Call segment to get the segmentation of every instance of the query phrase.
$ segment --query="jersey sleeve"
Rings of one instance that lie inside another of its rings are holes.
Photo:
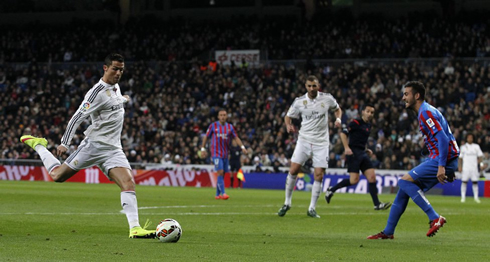
[[[290,107],[287,113],[287,116],[293,118],[299,118],[300,114],[300,111],[298,107],[299,102],[297,101],[300,99],[295,99],[295,100],[291,106]]]
[[[466,151],[466,145],[463,145],[462,147],[461,145],[460,152],[459,158],[463,159]]]
[[[105,87],[101,86],[94,89],[89,90],[85,96],[84,100],[79,107],[68,123],[67,127],[63,136],[61,140],[61,144],[67,148],[70,144],[72,139],[77,129],[82,122],[92,114],[98,110],[99,110],[103,103],[100,95],[97,94]]]
[[[478,144],[477,146],[477,157],[483,157],[484,156],[480,146]]]
[[[343,127],[342,132],[348,136],[350,132],[359,128],[359,122],[357,120],[353,120],[347,125],[343,125]]]
[[[236,138],[237,136],[236,132],[233,125],[230,124],[230,133],[232,138]]]
[[[213,127],[212,129],[213,125],[212,123],[210,126],[209,124],[209,126],[206,133],[206,137],[210,138],[212,135],[214,131]]]
[[[329,100],[327,100],[329,105],[329,109],[332,111],[335,111],[340,108],[340,107],[336,100],[331,94],[327,94],[327,99]]]
[[[433,135],[437,134],[438,132],[442,130],[441,124],[440,123],[438,119],[429,111],[425,111],[420,114],[420,122],[422,123],[425,130],[430,132]]]

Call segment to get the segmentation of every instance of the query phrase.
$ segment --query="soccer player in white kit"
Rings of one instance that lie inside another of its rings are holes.
[[[124,57],[114,53],[106,56],[103,67],[104,73],[103,78],[87,92],[82,103],[69,122],[60,144],[57,148],[57,155],[60,156],[66,152],[75,133],[80,124],[87,118],[91,117],[91,124],[84,133],[85,138],[78,147],[78,149],[69,156],[63,164],[52,154],[46,149],[47,139],[25,135],[20,138],[21,142],[27,144],[39,154],[52,179],[56,182],[64,182],[80,170],[97,165],[107,177],[116,183],[121,189],[121,203],[123,210],[127,217],[130,229],[129,238],[155,238],[155,230],[146,230],[146,226],[142,228],[139,223],[137,201],[135,191],[135,182],[131,172],[131,167],[122,149],[121,142],[121,135],[124,119],[124,103],[131,101],[128,95],[122,95],[118,83],[124,71]]]
[[[478,166],[482,161],[483,157],[483,153],[479,145],[474,143],[474,135],[470,133],[466,137],[466,143],[461,146],[459,160],[459,171],[462,175],[461,194],[461,202],[464,203],[466,196],[466,192],[468,180],[472,180],[472,186],[474,197],[474,202],[480,203],[478,195],[478,187],[479,173]]]
[[[286,179],[285,192],[285,200],[284,204],[278,212],[278,216],[284,216],[291,207],[292,194],[296,183],[297,175],[302,165],[310,158],[312,158],[314,170],[314,180],[310,204],[307,211],[307,215],[314,218],[320,218],[316,211],[316,204],[321,192],[322,182],[325,171],[328,166],[329,146],[329,140],[328,117],[330,111],[334,111],[335,117],[335,127],[340,128],[342,112],[336,100],[331,94],[327,93],[319,92],[320,85],[318,80],[315,76],[311,75],[307,77],[305,85],[307,93],[300,97],[296,98],[290,107],[285,118],[285,122],[288,133],[297,131],[290,118],[302,118],[297,144],[291,159],[290,170]]]

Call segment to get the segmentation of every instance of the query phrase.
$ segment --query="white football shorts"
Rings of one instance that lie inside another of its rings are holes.
[[[70,155],[65,162],[70,168],[77,171],[91,167],[97,165],[101,171],[110,179],[109,174],[110,169],[118,167],[122,167],[131,170],[131,167],[124,152],[120,149],[97,147],[96,143],[91,143],[88,139],[84,139],[79,146],[77,150]]]
[[[461,173],[462,175],[461,180],[464,182],[468,182],[466,181],[470,180],[473,182],[475,182],[479,180],[480,173],[479,172],[477,169],[472,169],[474,170],[468,169],[463,169]]]
[[[310,158],[312,158],[313,166],[315,168],[328,168],[329,146],[328,144],[321,145],[317,144],[313,144],[305,141],[301,139],[298,139],[294,152],[291,158],[291,162],[297,163],[303,165]]]

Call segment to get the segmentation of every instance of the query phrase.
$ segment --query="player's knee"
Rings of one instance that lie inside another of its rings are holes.
[[[353,185],[358,183],[360,179],[359,177],[350,177],[350,181],[351,185]]]

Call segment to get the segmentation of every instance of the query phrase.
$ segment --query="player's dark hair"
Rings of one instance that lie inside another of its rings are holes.
[[[315,81],[319,82],[318,78],[317,77],[313,75],[309,75],[306,80],[309,81],[314,82]]]
[[[425,86],[420,82],[418,81],[409,81],[403,86],[406,87],[411,87],[413,95],[414,95],[417,93],[421,94],[419,100],[425,100],[425,96],[426,90]]]
[[[467,143],[467,141],[469,136],[472,136],[474,141],[475,139],[475,138],[474,134],[469,132],[469,133],[466,134],[465,139]]]
[[[373,104],[371,104],[367,103],[369,104],[364,104],[362,107],[362,111],[363,111],[368,107],[370,107],[375,108]]]
[[[111,53],[105,58],[104,63],[107,66],[113,65],[112,64],[113,61],[117,61],[123,63],[124,61],[124,57],[121,55],[117,53]]]

